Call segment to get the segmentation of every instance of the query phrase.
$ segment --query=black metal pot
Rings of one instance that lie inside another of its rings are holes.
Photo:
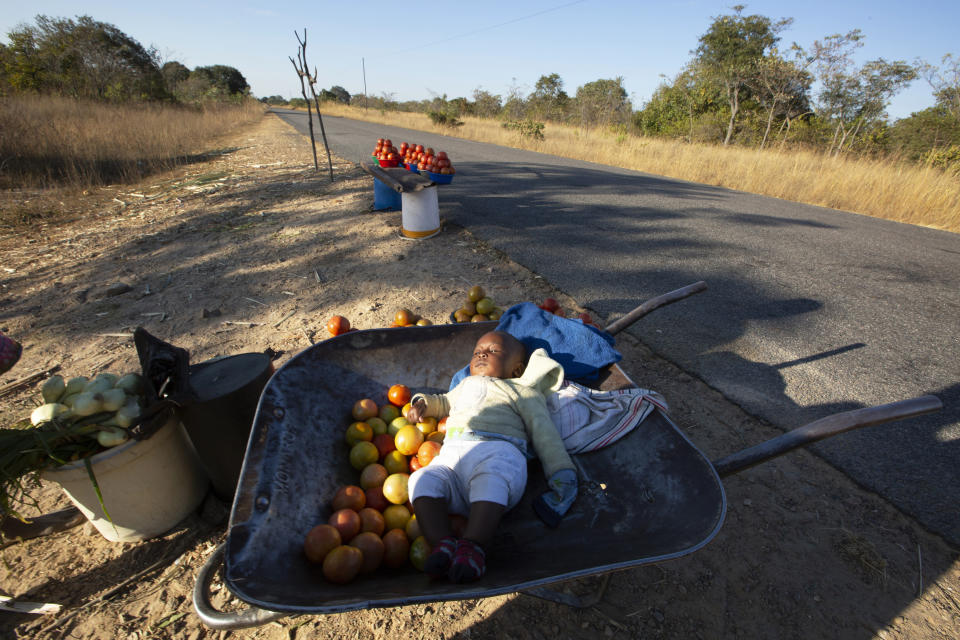
[[[211,360],[190,366],[189,371],[190,400],[179,408],[180,417],[202,464],[211,480],[216,495],[225,501],[232,501],[235,491],[258,401],[262,391],[274,370],[269,357],[262,353],[245,353]]]

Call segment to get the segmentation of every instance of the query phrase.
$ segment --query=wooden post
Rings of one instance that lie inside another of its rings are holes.
[[[299,55],[303,70],[314,101],[321,130],[322,138],[327,155],[328,161],[329,176],[331,183],[334,179],[332,165],[332,160],[320,111],[319,102],[314,86],[317,80],[317,74],[316,67],[312,77],[307,71],[308,68],[306,56],[307,32],[305,27],[303,40],[301,41],[298,34],[296,34],[300,45],[300,53]],[[316,166],[316,151],[314,146],[315,168],[318,170]],[[313,142],[312,123],[312,117],[311,120],[311,139]],[[308,103],[308,113],[309,111],[309,101]]]
[[[312,114],[309,100],[306,93],[304,77],[305,73],[299,64],[290,57],[290,60],[297,72],[301,85],[301,92],[304,99],[307,104],[308,112],[308,122],[315,167],[315,171],[318,171],[318,164],[313,129]],[[300,55],[298,51],[298,60],[300,60]]]

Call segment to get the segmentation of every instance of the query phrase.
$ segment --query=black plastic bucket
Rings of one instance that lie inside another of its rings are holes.
[[[269,357],[262,353],[243,353],[200,363],[189,367],[189,383],[192,400],[179,410],[181,420],[218,497],[231,502],[235,491],[247,445],[249,434],[261,392],[272,374],[273,368]]]

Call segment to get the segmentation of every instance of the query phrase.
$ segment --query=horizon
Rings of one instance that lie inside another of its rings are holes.
[[[3,43],[17,24],[35,24],[36,15],[74,19],[82,14],[113,25],[145,47],[155,47],[163,62],[177,61],[191,68],[221,64],[240,70],[257,98],[279,95],[286,99],[301,97],[299,83],[288,58],[297,56],[298,44],[294,33],[307,33],[308,66],[318,69],[318,88],[342,87],[352,95],[389,96],[399,102],[428,100],[436,96],[471,98],[477,88],[505,97],[513,90],[529,95],[539,77],[557,72],[568,95],[574,96],[578,87],[598,79],[621,77],[633,110],[640,110],[661,83],[679,73],[715,16],[733,13],[728,4],[715,0],[693,0],[664,4],[582,0],[564,2],[541,0],[521,4],[501,2],[443,5],[442,10],[412,13],[407,6],[383,2],[355,7],[294,1],[283,14],[271,7],[213,2],[201,5],[175,0],[158,9],[144,3],[117,5],[101,0],[84,3],[83,11],[63,0],[37,0],[28,7],[5,0],[0,20]],[[960,4],[947,6],[925,0],[905,6],[890,0],[836,4],[817,0],[785,10],[772,0],[747,4],[742,13],[794,20],[781,34],[781,50],[796,42],[805,48],[829,35],[861,29],[865,43],[855,54],[857,64],[879,58],[938,64],[946,53],[960,54],[954,33],[960,18]],[[933,89],[920,77],[892,100],[887,110],[891,121],[934,105]]]

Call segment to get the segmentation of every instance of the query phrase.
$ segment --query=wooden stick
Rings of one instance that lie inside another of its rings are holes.
[[[700,281],[698,282],[662,295],[647,301],[636,308],[623,317],[607,326],[604,330],[611,335],[615,335],[655,309],[668,305],[706,290],[706,282]]]
[[[54,373],[60,369],[60,365],[56,365],[46,370],[37,372],[7,385],[0,389],[0,397],[4,397],[30,384],[39,379]]]
[[[274,328],[278,327],[278,326],[291,317],[296,314],[296,309],[294,309],[275,323],[273,324]]]
[[[759,444],[740,451],[712,463],[721,478],[733,474],[786,453],[792,450],[851,430],[914,417],[942,409],[942,403],[936,396],[927,395],[916,398],[834,414],[799,427]]]

